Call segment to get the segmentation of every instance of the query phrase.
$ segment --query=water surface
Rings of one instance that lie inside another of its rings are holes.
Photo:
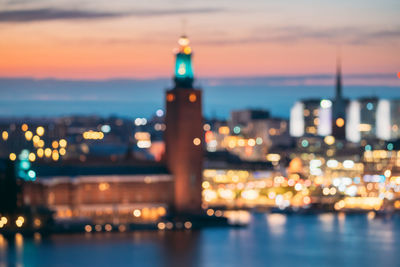
[[[249,227],[242,228],[211,228],[198,231],[141,231],[126,233],[101,233],[66,235],[56,235],[38,240],[25,238],[21,240],[0,242],[0,266],[158,266],[298,266],[398,266],[398,256],[400,252],[400,216],[390,219],[376,218],[370,221],[366,215],[336,215],[332,214],[310,215],[252,214]]]

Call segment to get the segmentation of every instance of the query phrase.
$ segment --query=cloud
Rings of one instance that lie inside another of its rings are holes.
[[[250,77],[233,77],[211,78],[204,78],[200,80],[208,86],[238,86],[242,87],[251,86],[329,86],[334,85],[336,81],[334,74],[308,74],[306,75],[281,75]],[[400,83],[395,73],[371,73],[369,74],[349,74],[343,75],[343,81],[345,86],[390,86],[399,87]]]
[[[289,44],[309,40],[317,40],[325,42],[329,42],[335,44],[349,44],[358,45],[362,44],[392,41],[396,42],[400,41],[400,27],[367,29],[354,27],[330,28],[320,28],[285,26],[287,27],[270,28],[272,27],[257,28],[252,31],[245,37],[237,39],[232,38],[216,39],[204,42],[204,44],[211,45],[229,45],[253,43],[285,43]]]
[[[124,13],[96,12],[75,10],[63,10],[48,8],[44,8],[42,9],[20,10],[14,10],[4,11],[0,12],[0,22],[26,22],[39,21],[54,20],[77,19],[90,19],[109,18],[125,16],[127,15]]]
[[[0,11],[0,23],[11,22],[17,23],[22,22],[47,21],[52,20],[65,20],[94,19],[114,18],[132,16],[141,17],[162,16],[184,14],[190,14],[213,13],[222,11],[222,9],[216,8],[179,9],[139,10],[120,12],[109,12],[99,11],[77,10],[71,10],[51,8],[42,8],[38,9],[10,10]]]

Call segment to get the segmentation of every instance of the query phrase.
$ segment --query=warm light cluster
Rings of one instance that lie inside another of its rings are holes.
[[[100,131],[96,131],[90,130],[91,131],[87,131],[82,134],[83,138],[87,140],[100,140],[104,138],[104,133]]]

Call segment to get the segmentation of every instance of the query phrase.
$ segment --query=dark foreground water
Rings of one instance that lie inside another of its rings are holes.
[[[288,216],[277,214],[253,214],[248,228],[212,228],[199,231],[145,231],[126,233],[111,233],[68,235],[57,235],[39,240],[29,239],[0,242],[0,266],[241,266],[245,267],[250,266],[400,266],[400,217],[390,219],[376,218],[371,220],[365,215],[354,215],[340,216],[331,214],[315,215],[296,215]]]

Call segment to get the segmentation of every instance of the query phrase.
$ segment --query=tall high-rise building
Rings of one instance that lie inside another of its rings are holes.
[[[391,124],[391,139],[400,139],[400,100],[391,100],[390,103],[391,103],[390,110],[391,116],[390,114]]]
[[[369,98],[365,98],[359,99],[360,105],[360,119],[359,130],[361,135],[361,139],[376,139],[377,137],[377,133],[376,129],[377,123],[377,110],[379,99],[375,97],[371,97]]]
[[[337,63],[336,84],[335,97],[332,103],[332,134],[336,139],[343,140],[346,138],[346,110],[348,102],[342,95],[342,87],[341,68],[340,59],[338,59]]]
[[[187,36],[182,36],[179,40],[179,50],[176,55],[175,75],[174,78],[175,86],[166,92],[166,129],[165,133],[166,149],[166,158],[167,166],[174,176],[175,181],[174,186],[174,203],[173,207],[176,213],[188,213],[193,214],[201,212],[202,197],[201,193],[203,154],[203,135],[202,98],[201,90],[193,88],[194,76],[191,59],[192,53]]]
[[[331,110],[332,102],[327,99],[307,99],[297,103],[291,108],[290,119],[290,135],[295,137],[299,137],[304,135],[313,136],[326,136],[331,134]]]

